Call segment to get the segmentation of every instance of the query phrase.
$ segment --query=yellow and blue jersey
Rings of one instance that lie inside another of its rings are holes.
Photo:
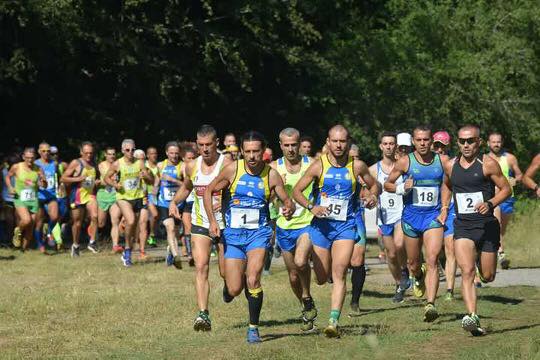
[[[404,212],[410,212],[419,214],[432,212],[436,210],[439,211],[441,206],[440,194],[440,190],[443,180],[444,172],[440,158],[438,154],[434,154],[434,158],[430,164],[420,164],[412,152],[409,156],[409,167],[403,179],[413,178],[413,188],[408,194],[404,196]]]
[[[46,163],[39,159],[34,162],[42,170],[46,180],[47,184],[45,187],[39,187],[38,195],[38,199],[42,201],[56,200],[56,191],[58,178],[57,174],[58,170],[56,162],[52,161]]]
[[[171,201],[174,197],[179,187],[177,183],[160,178],[159,185],[158,195],[157,200],[157,206],[162,207],[168,208]],[[181,162],[175,165],[171,163],[166,159],[160,165],[159,176],[166,175],[172,178],[177,180],[181,180],[182,176],[181,167]]]

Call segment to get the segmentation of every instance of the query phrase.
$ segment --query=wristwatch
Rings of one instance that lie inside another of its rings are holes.
[[[314,205],[312,203],[308,203],[307,207],[306,207],[310,212],[314,207]]]

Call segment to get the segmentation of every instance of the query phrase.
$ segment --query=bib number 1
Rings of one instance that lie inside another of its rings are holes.
[[[257,229],[259,226],[259,209],[243,208],[231,208],[231,228],[244,229]]]

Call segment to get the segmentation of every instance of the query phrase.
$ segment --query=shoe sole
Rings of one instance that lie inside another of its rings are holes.
[[[312,323],[312,327],[309,329],[305,329],[301,328],[302,333],[306,334],[315,333],[317,330],[317,326],[313,324]]]
[[[485,330],[482,330],[484,329],[478,327],[475,321],[471,319],[469,319],[465,321],[462,321],[462,328],[466,331],[472,333],[470,334],[476,337],[477,336],[482,336],[486,334]]]
[[[436,310],[433,310],[425,312],[424,317],[424,322],[432,322],[438,318],[439,316],[438,312]]]
[[[99,251],[96,249],[89,247],[87,247],[87,250],[91,251],[92,253],[97,254]]]
[[[124,260],[123,256],[121,256],[121,260],[124,267],[130,267],[133,265],[128,263],[127,263],[125,259]]]
[[[510,263],[510,261],[505,259],[506,260],[502,260],[500,263],[501,268],[506,270],[509,269]]]
[[[330,327],[328,327],[324,329],[324,335],[328,338],[339,338],[340,336],[339,332],[336,328]]]
[[[202,331],[204,332],[211,331],[211,325],[202,320],[200,321],[195,321],[194,326],[194,330],[197,331]]]
[[[175,268],[180,270],[182,269],[182,265],[180,260],[175,260],[174,259],[173,264]]]

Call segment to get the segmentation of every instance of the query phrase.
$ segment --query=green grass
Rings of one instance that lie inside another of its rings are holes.
[[[395,306],[390,301],[392,286],[375,281],[377,277],[368,275],[361,307],[366,310],[365,315],[355,318],[342,317],[344,336],[338,340],[325,338],[319,334],[303,335],[299,329],[299,307],[289,288],[285,269],[279,266],[273,267],[273,275],[262,279],[265,292],[261,329],[264,343],[254,346],[245,345],[247,306],[243,295],[228,304],[221,302],[221,282],[216,273],[216,264],[211,267],[211,297],[210,309],[213,325],[212,333],[196,333],[191,329],[196,309],[194,296],[193,269],[179,270],[165,267],[164,263],[152,263],[125,269],[121,267],[119,257],[106,254],[95,255],[85,252],[80,259],[72,260],[65,254],[45,257],[34,252],[23,254],[1,249],[0,256],[5,257],[15,254],[15,260],[0,260],[0,346],[2,358],[140,358],[225,359],[248,358],[297,359],[338,359],[353,358],[386,359],[391,358],[484,359],[537,358],[540,347],[540,289],[531,287],[485,288],[480,290],[479,308],[483,323],[490,331],[490,335],[483,338],[474,338],[460,330],[460,322],[464,308],[460,298],[448,304],[441,299],[438,304],[442,317],[432,324],[421,322],[422,303],[410,297],[403,305]],[[328,317],[330,286],[314,286],[313,293],[320,312],[318,326],[324,326]],[[372,270],[378,274],[384,270]]]
[[[520,198],[515,206],[516,212],[514,217],[508,227],[505,239],[505,251],[511,260],[511,267],[540,267],[540,202],[535,199]]]

